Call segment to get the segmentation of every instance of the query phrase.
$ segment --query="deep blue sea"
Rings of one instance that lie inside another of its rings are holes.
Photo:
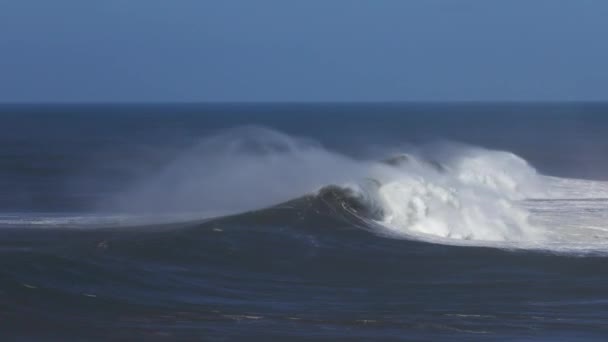
[[[595,103],[533,104],[504,103],[252,104],[77,105],[0,105],[0,341],[161,341],[184,340],[221,341],[347,340],[442,341],[606,341],[608,335],[608,104]]]

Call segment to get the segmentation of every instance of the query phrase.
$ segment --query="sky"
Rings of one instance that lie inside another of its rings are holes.
[[[0,102],[193,102],[316,101],[608,101],[608,0],[197,0],[0,0]]]

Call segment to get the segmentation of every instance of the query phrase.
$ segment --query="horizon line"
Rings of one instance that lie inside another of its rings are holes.
[[[0,101],[0,106],[49,106],[92,105],[106,105],[110,106],[117,105],[396,105],[419,104],[430,105],[435,104],[439,105],[444,104],[503,104],[507,105],[528,104],[540,104],[549,105],[553,104],[557,105],[562,104],[608,104],[608,100],[449,100],[441,101],[435,100],[431,101],[417,100],[377,101],[339,101],[334,101],[5,101]]]

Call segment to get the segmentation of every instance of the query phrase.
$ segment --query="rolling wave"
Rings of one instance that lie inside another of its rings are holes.
[[[540,249],[560,251],[608,251],[608,228],[603,224],[608,215],[604,209],[608,196],[608,185],[603,182],[558,178],[541,175],[528,162],[512,153],[456,144],[446,144],[409,150],[408,153],[394,153],[395,149],[376,151],[368,158],[357,158],[328,150],[314,142],[260,127],[245,127],[230,130],[209,138],[180,155],[157,173],[141,181],[113,200],[110,206],[114,214],[67,217],[20,217],[13,215],[0,217],[0,226],[65,227],[97,227],[116,228],[189,222],[216,227],[237,217],[242,222],[251,224],[262,218],[274,224],[307,220],[309,226],[331,225],[339,222],[387,237],[451,245],[482,246],[515,249]]]

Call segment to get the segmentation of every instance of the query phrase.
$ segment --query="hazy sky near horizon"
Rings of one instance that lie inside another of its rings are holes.
[[[245,101],[563,101],[608,100],[608,0],[203,0],[0,0],[0,102],[54,102]]]

